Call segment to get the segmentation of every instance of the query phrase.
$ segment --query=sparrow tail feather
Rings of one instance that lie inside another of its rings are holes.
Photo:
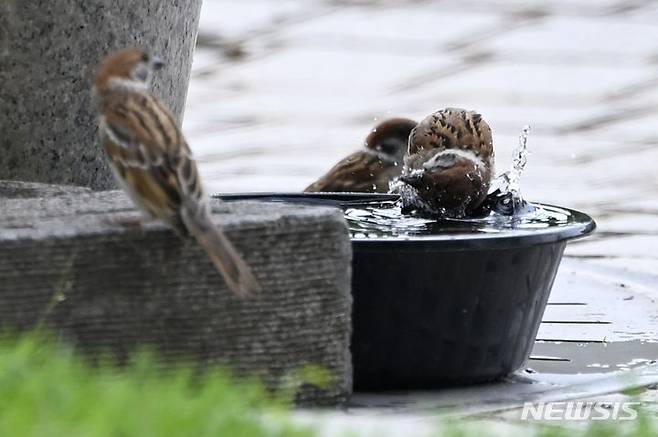
[[[213,224],[209,213],[190,216],[183,212],[182,217],[188,230],[207,254],[217,269],[222,275],[229,288],[238,296],[254,295],[260,291],[260,286],[249,267],[223,232]]]

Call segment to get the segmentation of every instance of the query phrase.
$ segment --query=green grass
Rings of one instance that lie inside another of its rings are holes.
[[[653,421],[647,415],[641,414],[636,421],[628,422],[593,422],[584,428],[575,430],[572,428],[567,429],[559,426],[543,427],[537,437],[655,437],[658,433]]]
[[[134,361],[120,369],[105,360],[105,364],[90,365],[64,344],[46,336],[33,334],[19,337],[6,335],[0,338],[0,437],[134,437],[203,436],[258,437],[262,436],[309,437],[315,434],[313,430],[291,425],[287,420],[291,408],[292,390],[285,390],[277,396],[265,391],[258,382],[233,379],[225,372],[215,369],[199,374],[182,365],[164,372],[152,354],[144,352],[136,354]],[[512,425],[510,432],[476,421],[441,422],[437,427],[437,435],[445,436],[478,437],[482,435],[514,435],[552,437],[646,437],[658,435],[654,418],[642,413],[637,421],[617,423],[596,423],[574,427],[547,426],[534,423]],[[301,381],[327,384],[326,376],[315,369],[303,369],[297,375],[287,378],[291,385]]]
[[[163,372],[149,353],[140,353],[127,368],[119,370],[113,365],[103,364],[92,367],[66,347],[44,336],[32,335],[16,340],[5,339],[0,342],[0,436],[23,437],[77,436],[98,437],[234,436],[254,437],[265,436],[311,436],[310,431],[290,426],[284,421],[288,403],[285,396],[276,397],[266,393],[257,382],[236,382],[222,371],[212,370],[201,376],[182,366],[172,371]]]

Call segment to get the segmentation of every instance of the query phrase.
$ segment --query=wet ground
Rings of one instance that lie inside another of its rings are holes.
[[[220,192],[271,191],[299,191],[361,143],[375,121],[394,115],[419,119],[441,107],[456,106],[480,111],[493,129],[498,171],[507,171],[520,129],[526,124],[532,125],[529,162],[521,183],[524,195],[531,200],[583,210],[596,218],[599,228],[593,237],[568,245],[529,366],[560,389],[574,384],[567,376],[582,373],[604,377],[612,370],[639,366],[658,358],[658,173],[658,4],[647,0],[550,0],[375,1],[205,0],[184,126],[210,190]],[[657,397],[644,395],[648,403]]]

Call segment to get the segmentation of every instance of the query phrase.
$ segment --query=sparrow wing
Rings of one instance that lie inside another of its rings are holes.
[[[131,93],[111,100],[106,103],[103,113],[105,148],[118,174],[137,202],[154,215],[165,221],[181,234],[192,234],[224,278],[228,286],[238,295],[254,293],[260,289],[258,282],[249,268],[227,237],[212,222],[207,200],[200,181],[197,167],[188,145],[167,109],[152,96]]]
[[[339,162],[323,176],[304,190],[306,192],[388,192],[388,184],[389,180],[397,170],[395,163],[383,159],[375,153],[361,150],[350,155]]]
[[[202,193],[195,164],[191,161],[190,150],[169,112],[152,96],[130,93],[114,98],[107,102],[103,111],[103,123],[104,145],[108,155],[118,175],[134,196],[151,214],[166,221],[181,231],[178,216],[183,196],[196,194],[199,199]]]
[[[452,108],[447,108],[430,115],[422,120],[412,132],[409,144],[409,154],[413,155],[425,150],[437,149],[441,150],[450,149],[460,149],[477,151],[485,159],[490,159],[494,156],[490,129],[479,113]]]

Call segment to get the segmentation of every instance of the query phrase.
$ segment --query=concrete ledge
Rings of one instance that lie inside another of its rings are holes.
[[[343,215],[335,209],[270,203],[240,202],[225,204],[215,216],[251,266],[264,288],[258,297],[242,299],[234,297],[196,244],[181,242],[165,227],[156,223],[134,230],[110,222],[117,217],[137,215],[122,192],[100,192],[31,199],[0,199],[0,324],[24,330],[43,324],[71,340],[84,352],[93,353],[110,350],[120,358],[126,357],[137,345],[151,345],[168,358],[194,359],[204,364],[226,364],[239,373],[260,374],[269,384],[277,384],[280,377],[306,364],[318,365],[330,371],[334,378],[333,386],[326,390],[303,387],[297,396],[302,405],[338,403],[346,399],[351,389],[351,362],[349,350],[351,305],[350,282],[351,247]]]
[[[7,199],[27,198],[46,197],[87,193],[92,193],[91,189],[86,187],[67,185],[57,185],[31,182],[13,181],[0,181],[0,202]]]

